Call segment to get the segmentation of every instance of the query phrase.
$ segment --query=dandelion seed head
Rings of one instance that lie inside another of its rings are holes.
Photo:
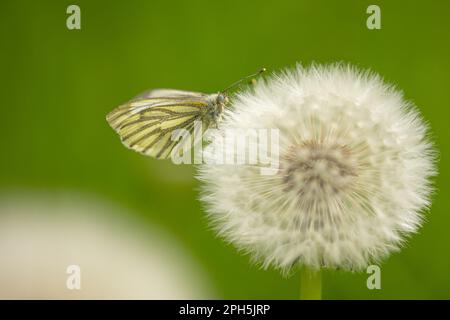
[[[325,66],[297,67],[257,83],[253,89],[239,94],[233,102],[233,110],[228,112],[219,130],[259,128],[275,128],[279,130],[279,169],[275,175],[261,175],[259,165],[201,165],[198,178],[203,182],[201,198],[206,205],[208,215],[218,234],[251,256],[265,267],[272,266],[288,273],[295,265],[304,265],[314,268],[320,267],[360,270],[384,258],[401,247],[409,235],[417,231],[423,220],[423,210],[430,205],[431,177],[436,174],[434,149],[428,138],[428,129],[414,105],[404,99],[401,92],[383,82],[378,75],[341,64]],[[255,146],[247,145],[249,151]]]

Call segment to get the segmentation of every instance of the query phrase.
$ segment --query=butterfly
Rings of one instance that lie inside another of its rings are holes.
[[[187,139],[173,139],[173,135],[177,129],[183,129],[190,133],[193,132],[196,121],[201,121],[202,127],[206,129],[212,126],[216,126],[224,110],[229,104],[229,98],[227,92],[248,78],[254,77],[265,71],[265,67],[258,72],[246,77],[234,83],[221,92],[211,94],[189,91],[170,89],[155,89],[146,91],[110,112],[106,117],[107,122],[118,134],[122,142],[126,147],[148,156],[162,159],[169,158],[174,148],[186,143]]]

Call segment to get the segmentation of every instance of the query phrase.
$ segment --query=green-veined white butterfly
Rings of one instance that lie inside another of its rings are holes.
[[[169,158],[171,153],[178,141],[172,139],[172,133],[177,129],[184,129],[192,133],[195,121],[201,121],[205,129],[216,124],[229,101],[227,91],[247,79],[255,76],[265,71],[264,67],[257,73],[246,77],[234,83],[223,91],[214,94],[170,89],[156,89],[147,91],[141,94],[110,112],[106,117],[108,123],[119,135],[123,144],[129,148],[146,155],[158,158]]]

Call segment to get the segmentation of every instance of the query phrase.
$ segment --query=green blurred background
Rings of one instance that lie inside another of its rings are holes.
[[[252,299],[297,299],[299,290],[299,275],[284,279],[274,270],[264,271],[249,263],[249,259],[216,237],[209,228],[198,197],[198,182],[194,179],[195,169],[189,166],[175,166],[169,161],[154,160],[125,149],[105,121],[105,116],[111,109],[147,88],[166,87],[214,92],[263,66],[273,71],[297,63],[346,61],[376,71],[403,90],[407,98],[416,103],[429,123],[440,154],[439,171],[432,208],[427,214],[427,223],[400,253],[395,254],[382,265],[382,289],[370,291],[366,287],[367,275],[325,271],[323,295],[326,299],[367,298],[371,299],[450,298],[450,200],[448,196],[450,176],[449,141],[450,25],[448,21],[450,1],[326,1],[322,0],[260,1],[2,1],[0,13],[1,115],[0,190],[5,191],[16,189],[37,190],[70,190],[97,195],[139,214],[139,219],[162,228],[176,238],[203,267],[219,298]],[[81,30],[67,30],[66,25],[66,7],[75,3],[81,7]],[[371,3],[381,6],[382,30],[368,30],[366,9]]]

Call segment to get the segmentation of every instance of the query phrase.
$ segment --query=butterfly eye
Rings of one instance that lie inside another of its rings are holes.
[[[228,98],[224,95],[223,94],[219,94],[217,97],[217,103],[222,104],[223,104],[228,102]]]

